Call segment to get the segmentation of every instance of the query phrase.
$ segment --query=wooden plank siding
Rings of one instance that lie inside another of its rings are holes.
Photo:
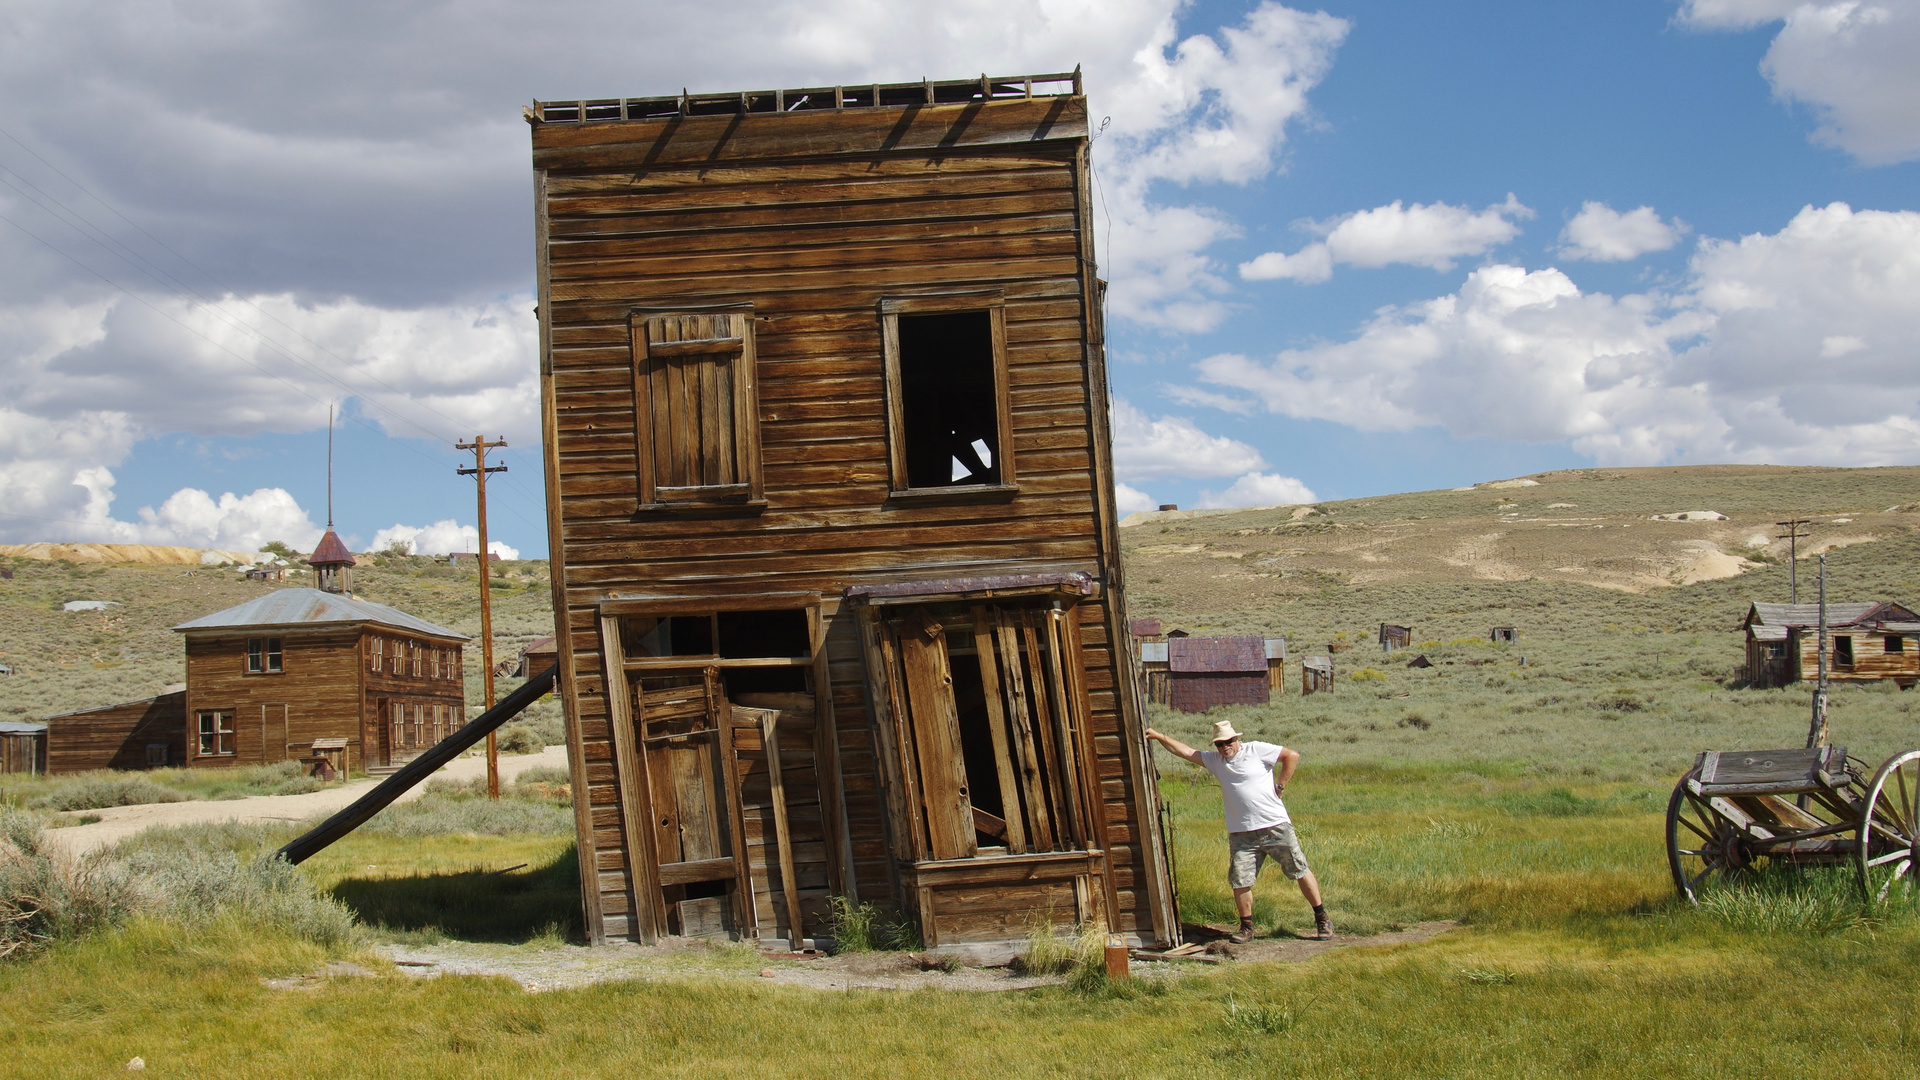
[[[186,634],[186,690],[181,744],[175,761],[195,768],[266,764],[307,757],[316,738],[347,739],[346,768],[351,771],[391,764],[425,747],[404,742],[398,753],[387,745],[388,702],[404,703],[409,730],[416,724],[412,706],[441,707],[445,721],[442,737],[466,722],[460,641],[435,639],[378,626],[347,624],[316,629],[249,627]],[[196,735],[197,715],[211,710],[232,714],[232,741],[224,753],[201,754]],[[281,641],[281,671],[248,671],[248,638],[270,638]],[[416,672],[414,650],[439,649],[450,659],[436,676],[431,661],[423,652]],[[372,671],[375,637],[382,641],[380,671]]]
[[[50,774],[103,769],[142,769],[158,765],[178,766],[184,762],[185,692],[178,691],[137,701],[48,718],[44,750],[46,771]],[[148,747],[163,744],[167,747],[166,759],[149,763]]]
[[[1862,681],[1893,680],[1907,684],[1920,680],[1920,636],[1890,634],[1876,630],[1854,627],[1828,629],[1828,677],[1830,681]],[[1819,636],[1817,630],[1796,628],[1790,631],[1790,656],[1798,655],[1798,678],[1811,681],[1817,677],[1819,663]],[[1837,639],[1849,638],[1853,662],[1843,666],[1844,652]],[[1890,651],[1889,638],[1895,641],[1894,651]]]
[[[1099,916],[1148,943],[1178,941],[1170,874],[1131,655],[1112,648],[1126,619],[1113,506],[1106,389],[1089,214],[1085,98],[1063,96],[981,103],[595,123],[533,123],[543,412],[556,626],[590,939],[647,938],[655,897],[642,895],[651,811],[630,729],[616,732],[606,642],[609,600],[679,601],[687,613],[766,605],[768,594],[792,594],[817,625],[811,671],[818,708],[781,718],[780,745],[794,881],[808,936],[822,931],[826,900],[837,893],[931,916],[929,943],[1022,937],[1036,910]],[[1009,886],[984,879],[1002,871],[945,859],[936,874],[898,861],[910,794],[885,781],[894,713],[872,694],[857,606],[839,603],[853,585],[1045,571],[1086,571],[1100,586],[1098,597],[1067,608],[1065,653],[1080,663],[1059,693],[1077,695],[1084,747],[1072,762],[1105,845]],[[1017,490],[995,500],[905,499],[893,491],[880,301],[956,289],[991,290],[1004,311],[1005,403]],[[677,510],[644,503],[633,312],[749,303],[760,473],[754,505]],[[759,734],[739,729],[739,784],[755,921],[764,936],[790,936]],[[927,906],[905,894],[919,887],[939,892]]]

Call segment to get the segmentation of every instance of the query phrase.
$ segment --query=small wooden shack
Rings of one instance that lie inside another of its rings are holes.
[[[1168,641],[1169,705],[1178,711],[1203,712],[1222,705],[1267,704],[1270,698],[1267,650],[1264,638],[1252,636],[1190,637]]]
[[[1497,626],[1490,629],[1489,636],[1490,641],[1497,644],[1511,644],[1517,642],[1517,628],[1510,626]]]
[[[1039,925],[1098,920],[1136,944],[1176,944],[1180,931],[1128,625],[1115,509],[1099,281],[1094,260],[1086,99],[1074,74],[538,103],[525,111],[532,129],[546,481],[559,660],[577,811],[587,935],[592,942],[714,933],[805,943],[828,934],[828,899],[873,902],[909,917],[931,948],[1008,947]]]
[[[1843,681],[1893,680],[1904,689],[1920,680],[1920,615],[1892,601],[1828,603],[1825,608],[1828,633],[1828,679]],[[1777,687],[1798,680],[1815,678],[1819,667],[1819,605],[1752,602],[1741,627],[1745,632],[1746,675],[1750,686]]]
[[[1334,687],[1334,664],[1332,656],[1310,656],[1302,659],[1302,697],[1318,692],[1331,691]]]
[[[47,726],[43,723],[24,723],[12,721],[0,721],[0,774],[14,773],[40,775],[46,773],[46,738]]]
[[[55,774],[101,769],[141,769],[185,765],[185,690],[172,690],[153,697],[46,718],[45,771]]]
[[[1412,627],[1387,623],[1381,623],[1379,629],[1379,642],[1383,650],[1388,652],[1411,647]]]
[[[520,651],[518,662],[513,673],[516,677],[531,678],[554,668],[557,664],[557,644],[554,635],[546,635],[535,639]]]
[[[346,738],[344,766],[348,771],[401,765],[466,722],[462,650],[466,636],[382,604],[312,588],[280,588],[245,603],[173,627],[186,641],[185,733],[178,765],[213,767],[311,758],[315,739]]]

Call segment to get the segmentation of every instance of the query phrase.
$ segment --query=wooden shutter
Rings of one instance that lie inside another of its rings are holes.
[[[760,498],[757,394],[751,306],[693,311],[635,311],[632,316],[638,469],[642,505],[751,500]]]

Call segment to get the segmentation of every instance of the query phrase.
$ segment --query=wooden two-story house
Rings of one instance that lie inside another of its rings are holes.
[[[543,419],[558,655],[576,797],[586,920],[591,940],[724,933],[804,942],[829,933],[828,899],[872,902],[910,919],[930,947],[987,947],[1024,938],[1038,925],[1098,921],[1136,943],[1179,941],[1170,862],[1128,630],[1115,512],[1101,298],[1094,257],[1087,109],[1077,74],[538,103],[529,108],[535,175]]]
[[[248,602],[173,627],[184,637],[186,654],[185,735],[180,763],[199,768],[313,758],[316,743],[344,751],[342,764],[348,771],[402,765],[466,722],[462,650],[468,637],[388,606],[352,597],[345,574],[352,560],[330,529],[312,560],[324,588],[278,588]]]

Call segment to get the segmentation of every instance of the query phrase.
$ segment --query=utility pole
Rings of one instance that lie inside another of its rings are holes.
[[[478,564],[480,572],[481,632],[483,662],[485,667],[483,681],[485,706],[490,711],[495,704],[493,644],[491,629],[490,602],[490,581],[491,573],[487,534],[486,481],[489,474],[507,471],[507,465],[487,466],[485,456],[489,449],[507,446],[504,436],[499,441],[489,442],[477,434],[472,443],[456,443],[456,449],[474,451],[475,468],[458,468],[459,475],[471,475],[476,478],[478,506]],[[488,792],[490,798],[497,800],[500,796],[497,741],[495,732],[489,731],[486,737]]]
[[[1797,539],[1808,534],[1799,531],[1799,526],[1811,524],[1810,519],[1796,518],[1774,524],[1789,530],[1777,538],[1786,538],[1790,540],[1790,558],[1789,563],[1790,585],[1790,603],[1797,603]]]
[[[1829,737],[1828,716],[1828,630],[1826,603],[1826,557],[1823,552],[1819,557],[1818,670],[1818,680],[1813,697],[1811,721],[1807,744],[1809,749],[1826,745]]]

